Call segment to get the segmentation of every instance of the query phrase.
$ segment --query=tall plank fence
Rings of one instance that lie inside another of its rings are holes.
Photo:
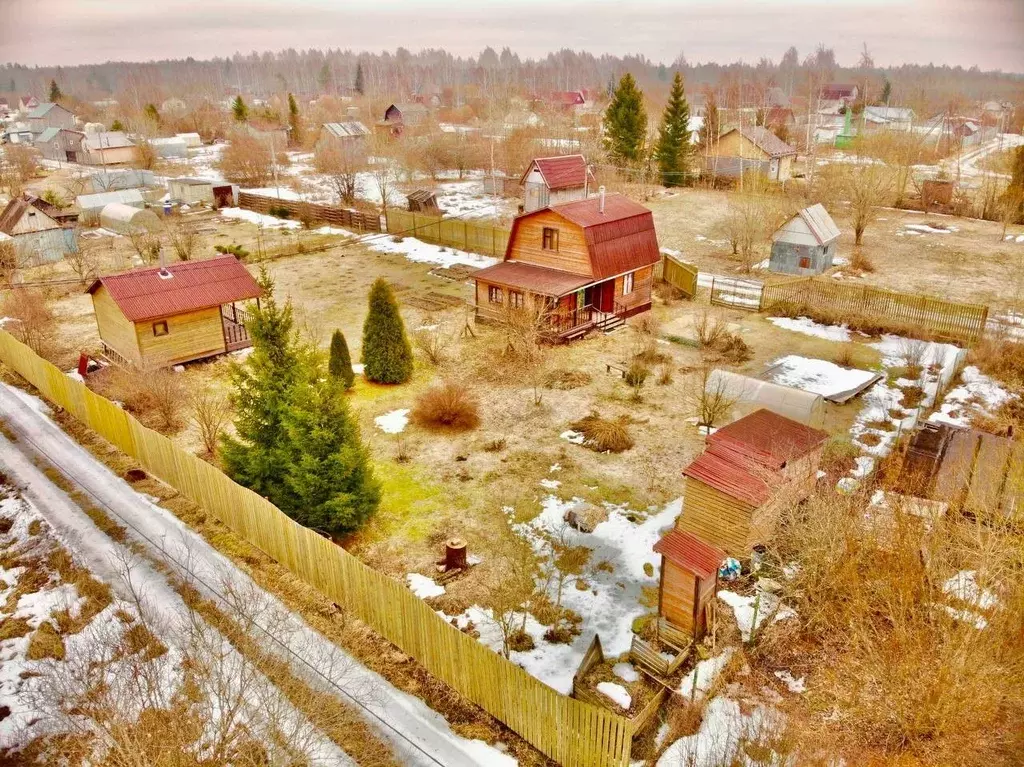
[[[828,278],[806,277],[765,285],[761,294],[760,309],[767,312],[784,310],[788,313],[799,312],[814,317],[816,313],[824,311],[830,316],[860,317],[884,328],[890,328],[894,331],[912,333],[917,330],[940,339],[973,344],[984,332],[988,315],[988,307],[984,305],[954,302],[921,294],[911,294],[871,287],[840,283]]]
[[[388,209],[386,217],[386,224],[388,232],[412,237],[456,249],[478,253],[497,258],[503,258],[509,240],[510,230],[471,220],[431,216],[394,209]]]
[[[263,214],[271,214],[271,211],[287,211],[290,219],[303,221],[307,220],[315,223],[336,225],[358,233],[382,231],[381,220],[379,215],[333,206],[321,205],[302,201],[282,200],[272,197],[243,192],[239,192],[239,207]]]
[[[663,251],[661,261],[654,266],[653,277],[661,280],[671,285],[685,294],[690,299],[696,294],[698,278],[698,268],[664,252]]]
[[[367,566],[340,547],[295,522],[261,496],[237,484],[213,466],[176,446],[170,439],[141,425],[128,413],[73,379],[0,329],[0,360],[35,386],[48,401],[64,409],[142,465],[149,472],[182,493],[304,581],[344,607],[421,664],[425,669],[505,724],[546,755],[568,767],[626,767],[634,728],[626,718],[591,704],[562,695],[448,623],[399,582]]]

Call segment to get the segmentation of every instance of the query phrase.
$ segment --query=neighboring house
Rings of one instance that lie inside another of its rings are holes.
[[[136,161],[138,154],[136,145],[121,131],[103,131],[92,134],[87,134],[82,146],[84,153],[84,162],[93,165],[114,165],[130,163]]]
[[[573,91],[556,91],[535,99],[550,108],[568,111],[584,111],[588,106],[588,101],[583,90],[575,90]]]
[[[139,208],[123,203],[114,202],[103,207],[100,212],[99,219],[100,226],[108,231],[120,234],[128,234],[138,232],[157,232],[161,227],[159,218],[153,211],[145,208]]]
[[[841,102],[845,105],[849,105],[856,101],[859,94],[859,89],[857,85],[853,84],[845,84],[834,83],[823,86],[820,90],[819,95],[820,102]]]
[[[151,138],[147,141],[153,149],[156,156],[163,158],[188,158],[188,145],[184,138],[174,137]]]
[[[76,204],[80,211],[81,221],[84,225],[97,225],[103,208],[112,203],[118,203],[141,209],[145,207],[145,200],[141,192],[137,189],[124,189],[90,194],[79,195],[76,199]]]
[[[83,184],[82,194],[98,193],[119,190],[151,188],[156,186],[156,177],[153,171],[133,168],[113,168],[102,167],[86,169],[84,176],[80,176],[75,180]]]
[[[521,176],[520,183],[524,188],[524,209],[527,213],[550,206],[586,198],[590,187],[594,179],[582,154],[533,159]]]
[[[243,131],[254,138],[270,145],[274,151],[285,151],[288,143],[288,132],[286,128],[279,126],[269,124],[255,123],[244,123]]]
[[[370,133],[369,129],[361,122],[357,121],[323,123],[317,142],[317,148],[325,147],[334,144],[360,152],[365,152],[366,138]]]
[[[806,426],[766,409],[760,409],[718,430],[707,437],[705,451],[684,469],[685,484],[683,508],[675,527],[740,560],[748,559],[754,547],[766,544],[774,533],[779,510],[786,505],[807,498],[816,483],[816,474],[828,436],[826,432]]]
[[[391,128],[393,133],[400,134],[406,127],[414,127],[424,123],[429,115],[429,108],[423,104],[417,103],[403,103],[401,104],[391,104],[385,111],[383,118],[383,123]]]
[[[213,190],[214,182],[208,179],[189,177],[168,179],[168,195],[170,200],[190,205],[205,203],[212,205],[215,200]]]
[[[34,97],[30,95],[23,95],[19,98],[18,107],[18,111],[24,114],[26,114],[37,108],[40,102]]]
[[[82,156],[82,144],[85,138],[85,134],[79,131],[60,128],[47,128],[35,137],[35,145],[43,157],[52,160],[62,162],[79,162]]]
[[[4,143],[19,144],[32,144],[33,140],[33,135],[26,123],[15,123],[5,128],[2,136]]]
[[[12,238],[19,261],[32,265],[61,260],[66,254],[78,251],[76,232],[73,227],[73,214],[63,214],[59,209],[32,195],[25,194],[10,201],[0,214],[0,232]]]
[[[773,234],[769,270],[775,272],[804,275],[820,274],[832,267],[840,231],[824,207],[820,203],[803,209],[785,223]]]
[[[255,299],[258,303],[262,292],[256,281],[234,256],[227,255],[206,260],[182,262],[166,267],[151,267],[97,279],[87,290],[91,294],[100,338],[106,354],[117,363],[134,365],[146,369],[158,368],[215,356],[252,345],[244,325],[246,314],[236,303]]]
[[[40,105],[30,112],[27,117],[30,129],[34,135],[39,135],[49,128],[74,130],[77,126],[75,116],[71,111],[56,103],[48,102]]]
[[[622,324],[625,318],[650,309],[653,267],[661,258],[651,210],[620,195],[608,195],[602,194],[583,200],[559,204],[515,217],[503,262],[474,273],[476,317],[482,321],[501,321],[507,310],[522,308],[542,314],[551,336],[564,341],[580,337],[594,329],[609,330]]]
[[[767,128],[761,126],[730,129],[721,135],[710,156],[706,159],[706,171],[715,175],[737,178],[745,172],[756,171],[775,181],[786,181],[791,177],[792,163],[797,153],[795,149],[781,140]]]
[[[881,129],[904,132],[911,132],[916,115],[912,109],[905,107],[873,106],[866,106],[863,111],[862,119],[866,127],[870,129]]]
[[[653,551],[662,555],[660,571],[659,594],[659,614],[675,627],[692,635],[695,641],[700,641],[706,630],[706,606],[714,598],[717,591],[719,569],[725,558],[725,552],[708,544],[693,534],[673,528],[654,545]]]

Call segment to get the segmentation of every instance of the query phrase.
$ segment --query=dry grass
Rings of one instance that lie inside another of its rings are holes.
[[[855,248],[850,259],[850,266],[855,270],[862,272],[872,273],[876,270],[873,263],[866,253],[860,248]]]
[[[49,623],[42,623],[30,639],[26,654],[27,660],[41,660],[49,658],[63,660],[65,656],[65,646],[62,638],[54,626]]]
[[[717,348],[722,339],[723,335],[727,334],[727,327],[725,321],[718,315],[708,310],[702,310],[694,316],[694,330],[700,349],[713,349]]]
[[[90,378],[99,394],[123,403],[126,410],[137,417],[143,424],[166,433],[176,433],[182,426],[182,415],[188,400],[183,377],[169,369],[145,370],[111,367],[102,374]]]
[[[1017,388],[1024,387],[1024,344],[1016,342],[1006,337],[986,335],[971,348],[968,355],[968,363],[976,366],[983,372]]]
[[[430,429],[452,431],[464,431],[476,428],[480,424],[479,403],[475,395],[463,385],[448,381],[427,390],[418,397],[412,409],[411,418],[419,426]]]
[[[545,378],[544,386],[549,389],[556,390],[570,390],[582,387],[591,383],[592,379],[591,374],[585,371],[560,368],[549,372]]]
[[[629,420],[627,416],[614,419],[605,418],[595,413],[591,414],[571,424],[570,428],[584,435],[583,445],[597,452],[621,453],[631,448],[635,445],[628,426]]]

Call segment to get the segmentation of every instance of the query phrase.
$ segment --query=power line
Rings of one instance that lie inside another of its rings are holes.
[[[217,589],[191,570],[186,564],[179,561],[166,550],[89,489],[87,485],[58,463],[36,442],[22,430],[18,430],[18,437],[28,443],[62,475],[77,486],[105,509],[147,542],[182,573],[200,583],[225,606],[232,610],[232,603]],[[354,703],[360,708],[440,767],[445,767],[444,763],[440,761],[399,730],[382,718],[333,680],[325,675],[254,619],[248,618],[246,623],[255,627],[289,655]]]

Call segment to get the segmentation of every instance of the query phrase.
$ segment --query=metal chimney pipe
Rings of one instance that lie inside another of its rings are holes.
[[[601,185],[599,188],[600,203],[599,204],[599,212],[604,215],[605,209],[605,186]]]

